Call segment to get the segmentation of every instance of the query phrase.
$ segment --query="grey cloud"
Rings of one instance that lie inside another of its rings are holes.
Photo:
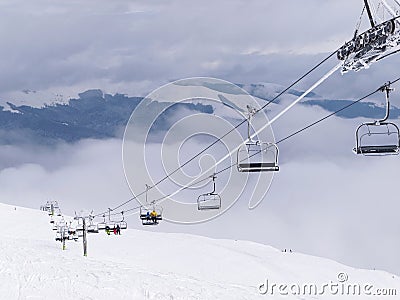
[[[2,70],[0,92],[6,92],[28,88],[40,90],[56,87],[60,89],[81,85],[85,82],[93,85],[86,88],[100,88],[106,90],[118,84],[120,92],[131,91],[130,86],[146,81],[152,81],[155,86],[168,80],[190,76],[214,76],[238,82],[250,81],[286,83],[291,76],[302,72],[313,63],[315,54],[326,52],[334,48],[320,45],[330,43],[334,47],[338,46],[353,33],[354,25],[362,7],[361,3],[343,1],[285,1],[221,1],[215,2],[158,1],[149,3],[140,1],[63,1],[55,3],[43,0],[27,3],[23,1],[10,1],[3,4],[1,23],[4,30],[2,34],[3,46],[0,50]]]

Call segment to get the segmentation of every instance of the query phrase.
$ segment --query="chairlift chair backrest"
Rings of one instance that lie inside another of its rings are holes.
[[[97,226],[99,231],[100,230],[105,230],[106,226],[107,226],[105,218],[105,215],[103,215],[103,221],[98,223]]]
[[[356,147],[352,149],[355,154],[361,154],[367,156],[397,155],[399,154],[400,144],[400,133],[399,129],[397,125],[391,122],[387,122],[381,123],[378,125],[372,122],[370,123],[365,123],[361,125],[357,128],[356,135]],[[383,138],[385,141],[381,142]]]
[[[123,211],[121,212],[122,216],[122,220],[118,223],[120,224],[118,224],[121,230],[123,230],[127,229],[128,225],[127,227],[127,223],[124,218],[124,213]]]
[[[155,201],[151,202],[151,204],[148,204],[148,192],[150,188],[150,186],[146,184],[146,189],[145,196],[146,206],[140,206],[140,218],[142,222],[142,225],[158,225],[159,223],[158,221],[162,220],[162,207],[158,205],[156,205]]]
[[[217,177],[214,174],[211,176],[213,184],[213,189],[211,192],[204,194],[198,196],[197,201],[198,206],[198,210],[205,210],[220,209],[221,207],[221,197],[216,192],[216,183],[215,181]]]
[[[98,230],[105,230],[105,229],[107,225],[105,222],[101,222],[97,224],[98,228]]]
[[[197,202],[198,204],[198,210],[203,210],[220,209],[221,207],[221,198],[218,194],[214,194],[208,193],[210,194],[205,194],[198,196]]]
[[[267,143],[250,141],[240,147],[237,153],[237,168],[239,172],[261,172],[268,171],[270,172],[279,171],[278,161],[278,157],[279,151],[277,145],[273,143]]]
[[[79,232],[82,232],[84,228],[83,227],[83,223],[81,222],[81,218],[77,218],[76,220],[77,220],[76,230]]]
[[[123,230],[128,228],[127,223],[126,221],[122,221],[120,222],[119,223],[120,229]]]
[[[96,224],[90,224],[89,226],[88,224],[87,232],[90,233],[98,233],[99,231],[99,230]]]
[[[389,83],[384,85],[380,90],[386,94],[386,114],[383,119],[361,124],[356,131],[356,147],[352,149],[355,154],[361,154],[367,156],[398,155],[399,154],[400,144],[400,131],[398,126],[394,123],[385,121],[389,118],[390,110],[390,102],[389,95],[392,90]]]
[[[278,160],[279,151],[277,145],[273,143],[267,143],[260,141],[253,141],[250,131],[251,131],[251,119],[254,114],[258,112],[258,110],[248,105],[247,128],[247,142],[240,147],[237,152],[237,168],[239,172],[250,172],[279,171]]]

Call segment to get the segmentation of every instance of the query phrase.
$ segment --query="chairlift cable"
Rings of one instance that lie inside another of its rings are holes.
[[[359,19],[356,25],[354,36],[355,37],[357,36],[360,26],[361,26],[362,18],[364,14],[366,7],[365,5],[364,5]]]
[[[179,191],[185,190],[189,188],[205,181],[210,180],[210,176],[207,177],[200,180],[196,181],[189,185],[187,185],[179,189]],[[164,199],[168,198],[169,197],[175,193],[170,193],[170,194],[163,196],[157,199],[151,201],[151,203],[157,203]],[[130,212],[141,208],[147,205],[139,205],[135,207],[129,209],[123,210],[124,214],[126,212]],[[118,211],[120,212],[111,213],[110,216],[115,216],[121,214],[122,211]],[[95,215],[94,217],[99,217],[99,215]]]
[[[367,95],[366,95],[335,111],[316,121],[312,123],[281,139],[277,142],[275,143],[278,144],[289,139],[298,134],[312,127],[344,110],[356,104],[382,90],[385,86],[387,84],[391,85],[396,83],[400,81],[400,77],[398,78],[389,82],[372,92]],[[236,163],[233,164],[215,173],[216,175],[222,173],[238,164]],[[248,157],[250,158],[253,156],[257,155],[259,153],[255,153]]]
[[[186,165],[198,157],[213,146],[219,142],[224,138],[242,125],[247,122],[247,119],[244,119],[237,125],[230,130],[221,137],[220,137],[188,160],[180,166],[171,172],[166,175],[161,179],[151,186],[149,188],[147,191],[152,189],[167,179]],[[255,114],[265,109],[269,105],[274,102],[281,96],[309,75],[323,64],[328,61],[331,57],[335,55],[338,50],[336,50],[330,54],[322,60],[301,76],[291,84],[279,93],[260,108],[256,110],[254,114]],[[146,193],[146,190],[120,204],[112,209],[112,211],[116,210],[129,203]],[[101,212],[103,213],[96,214],[95,217],[101,216],[105,212]],[[187,187],[192,186],[191,184]]]
[[[279,144],[306,130],[314,126],[344,110],[360,102],[382,90],[383,87],[387,84],[391,85],[396,83],[400,80],[400,76],[394,80],[389,82],[366,95],[337,110],[314,122],[308,125],[285,137],[279,140],[276,144]],[[209,180],[210,176],[201,180],[195,182],[180,189],[181,190],[187,189],[204,181]],[[238,162],[236,162],[223,169],[219,171],[214,173],[214,175],[218,175],[230,169],[238,164]],[[160,201],[169,197],[174,193],[163,196],[151,202],[156,203]],[[129,209],[123,211],[128,212],[140,209],[144,205],[140,205]],[[121,214],[121,212],[111,214],[112,216]],[[248,158],[250,158],[258,153],[254,153]]]
[[[343,107],[318,120],[289,135],[284,138],[280,139],[276,144],[278,144],[302,132],[319,123],[342,111],[369,97],[382,90],[382,88],[386,85],[383,85],[374,91],[363,97],[358,99]],[[400,80],[400,77],[396,79],[397,80],[387,82],[389,85],[394,84]]]

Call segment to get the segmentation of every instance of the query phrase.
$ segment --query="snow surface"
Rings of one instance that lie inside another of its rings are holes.
[[[219,240],[184,234],[157,233],[138,230],[124,230],[121,236],[107,235],[103,233],[88,235],[88,258],[82,255],[82,242],[67,241],[67,250],[61,250],[61,243],[54,240],[55,235],[46,212],[0,204],[0,225],[3,229],[0,233],[0,299],[176,299],[366,299],[362,296],[280,295],[260,295],[258,288],[267,278],[270,282],[290,284],[314,283],[320,285],[337,280],[338,273],[345,272],[352,283],[371,284],[378,288],[397,289],[397,296],[368,296],[367,299],[398,299],[400,291],[400,279],[396,276],[385,272],[354,269],[327,259],[309,256],[297,253],[282,252],[271,247],[247,241]]]

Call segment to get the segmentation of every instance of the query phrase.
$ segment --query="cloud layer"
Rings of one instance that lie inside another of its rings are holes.
[[[178,0],[166,1],[56,1],[41,0],[32,2],[7,0],[2,2],[0,24],[2,41],[0,65],[2,70],[0,77],[0,99],[18,102],[23,95],[17,92],[26,89],[40,91],[25,101],[36,102],[59,100],[61,94],[64,99],[75,96],[77,92],[92,88],[100,88],[107,92],[119,92],[134,95],[144,94],[163,83],[175,79],[193,76],[212,76],[239,83],[274,82],[287,85],[329,53],[351,37],[362,8],[362,1],[329,0],[323,2],[314,0],[281,2],[277,1],[211,1],[189,2]],[[322,87],[326,96],[344,97],[359,95],[370,82],[384,82],[396,75],[398,59],[396,55],[380,63],[381,67],[374,67],[358,74],[336,75],[332,81]],[[299,86],[305,88],[314,80],[310,78]],[[325,71],[317,71],[316,79]],[[363,26],[367,25],[364,19]]]

